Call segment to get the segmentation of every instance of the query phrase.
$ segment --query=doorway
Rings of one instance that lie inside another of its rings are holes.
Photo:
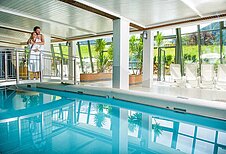
[[[157,81],[170,81],[170,64],[175,63],[175,61],[176,47],[174,46],[167,46],[165,47],[159,47],[158,50],[158,66]]]

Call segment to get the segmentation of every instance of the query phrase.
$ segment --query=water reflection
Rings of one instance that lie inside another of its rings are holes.
[[[73,99],[65,105],[47,109],[45,108],[40,112],[34,114],[30,114],[8,119],[1,119],[0,124],[0,151],[3,153],[22,153],[33,152],[56,153],[125,153],[179,153],[183,152],[188,153],[226,153],[226,130],[218,129],[214,126],[212,128],[198,124],[186,122],[186,119],[182,122],[164,117],[159,112],[159,116],[126,109],[119,108],[114,106],[77,99]],[[40,105],[40,102],[55,103],[49,98],[56,98],[56,96],[42,95],[39,93],[38,95],[26,96],[21,96],[25,107]],[[182,114],[178,113],[178,116],[183,116]],[[51,100],[49,101],[42,101],[44,100]],[[41,105],[45,106],[45,103]]]
[[[17,110],[26,109],[32,107],[40,106],[40,105],[49,103],[62,99],[60,96],[58,96],[42,93],[31,91],[26,91],[16,90],[5,88],[4,90],[0,90],[0,112],[12,110]]]

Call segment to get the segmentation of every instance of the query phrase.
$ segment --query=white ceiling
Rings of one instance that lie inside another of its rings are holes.
[[[31,32],[34,26],[38,25],[42,27],[42,32],[58,38],[68,38],[91,35],[100,34],[108,32],[112,32],[113,27],[112,20],[88,11],[78,8],[57,0],[0,0],[0,26],[7,27],[12,27],[16,29],[22,29],[28,32]],[[194,18],[198,18],[226,12],[226,0],[76,0],[76,1],[87,4],[106,11],[115,15],[121,16],[146,27],[179,21]],[[0,29],[0,41],[25,42],[29,34],[25,34],[18,32]]]
[[[95,34],[112,31],[112,20],[73,6],[59,1],[53,0],[0,0],[0,26],[9,27],[14,27],[18,29],[23,29],[27,31],[32,31],[34,26],[38,25],[42,28],[42,32],[46,34],[57,37],[62,38],[68,38],[76,36]]]
[[[81,2],[85,1],[86,2],[91,3],[98,6],[113,12],[143,25],[148,26],[157,25],[165,23],[173,22],[193,18],[198,18],[200,14],[203,16],[215,15],[219,13],[226,12],[226,0],[78,0]]]

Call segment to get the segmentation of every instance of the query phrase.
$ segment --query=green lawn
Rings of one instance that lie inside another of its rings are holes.
[[[201,46],[201,49],[202,53],[220,53],[220,46],[218,45],[210,45],[208,46]],[[198,57],[198,46],[183,46],[183,55],[188,54],[192,56],[195,55],[197,59]],[[82,57],[89,57],[88,46],[86,45],[80,45],[81,49]],[[175,54],[175,49],[173,48],[167,48],[163,50],[167,51],[166,52],[166,55],[172,55],[174,58]],[[92,57],[96,57],[97,56],[97,52],[95,50],[95,46],[93,45],[91,45]],[[68,47],[66,46],[62,46],[63,50],[63,54],[67,55],[68,53]],[[60,53],[60,51],[58,47],[54,47],[55,53]],[[154,56],[158,57],[157,56],[158,52],[157,53],[157,49],[154,49]],[[107,46],[106,49],[107,51]]]
[[[204,53],[220,53],[220,46],[218,45],[210,45],[208,46],[201,46],[201,52]],[[198,46],[183,46],[183,54],[190,54],[191,56],[196,55],[198,58]],[[173,48],[166,48],[168,49],[163,49],[165,50],[167,55],[171,55],[175,56],[175,49]],[[158,52],[157,53],[157,49],[154,49],[154,56],[157,56]]]
[[[89,57],[89,55],[88,46],[86,45],[82,45],[80,46],[82,57],[84,58],[85,57]],[[95,50],[95,46],[93,45],[91,45],[91,51],[92,57],[96,57],[97,56],[97,52]]]

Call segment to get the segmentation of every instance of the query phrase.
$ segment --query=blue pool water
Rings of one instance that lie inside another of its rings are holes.
[[[226,121],[219,120],[193,115],[175,112],[163,109],[108,98],[90,96],[86,95],[41,89],[35,91],[27,90],[15,90],[5,89],[0,91],[0,153],[64,153],[87,154],[130,153],[130,154],[153,153],[162,153],[166,154],[170,153],[174,154],[179,153],[210,154],[214,153],[219,154],[226,154]]]

